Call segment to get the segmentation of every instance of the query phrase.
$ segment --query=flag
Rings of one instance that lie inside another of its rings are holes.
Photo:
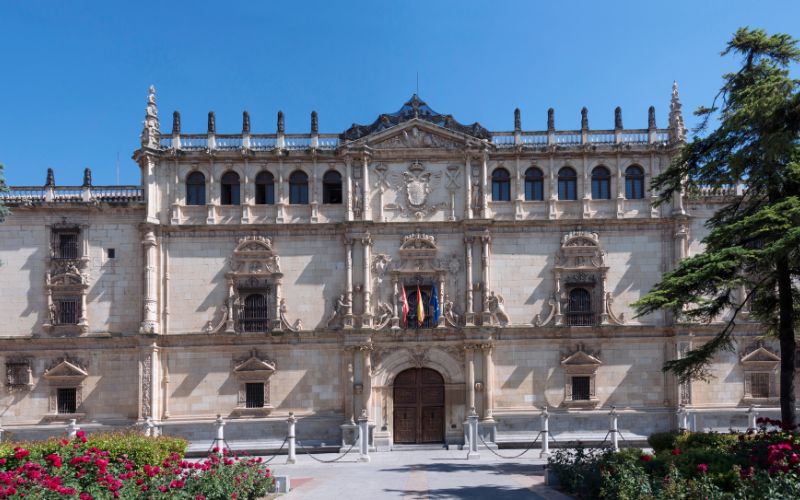
[[[425,317],[424,307],[423,303],[420,289],[418,284],[417,289],[417,296],[416,313],[418,325],[422,327]]]
[[[440,309],[437,290],[433,285],[431,293],[430,305],[432,310],[433,316],[433,321],[434,325],[432,326],[437,326],[440,315]]]
[[[409,310],[409,306],[404,285],[401,285],[402,317],[402,321],[405,328],[407,325],[407,321]]]

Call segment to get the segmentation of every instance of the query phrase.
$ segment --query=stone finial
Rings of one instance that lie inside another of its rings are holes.
[[[669,127],[671,130],[675,140],[684,141],[686,137],[686,131],[681,111],[682,105],[680,101],[678,90],[678,85],[676,81],[673,81],[669,117]]]
[[[316,111],[312,111],[311,114],[311,133],[314,134],[318,134],[319,129],[318,128],[318,115]]]
[[[92,185],[91,169],[87,167],[84,171],[83,182],[82,186],[85,187],[91,187]]]
[[[588,130],[589,128],[588,113],[588,108],[584,106],[581,110],[581,130]]]
[[[215,114],[212,110],[208,114],[208,123],[207,132],[210,134],[215,134],[216,132],[215,118]]]
[[[279,134],[283,134],[285,133],[285,129],[284,114],[282,111],[278,111],[277,120],[277,133]]]
[[[514,131],[521,131],[521,112],[519,108],[514,109]]]
[[[140,139],[142,147],[158,148],[158,138],[160,127],[158,116],[158,112],[156,103],[154,86],[150,85],[146,109],[146,114]]]
[[[243,134],[249,134],[251,130],[250,116],[248,111],[244,110],[246,111],[243,111],[242,120],[242,130]]]
[[[648,128],[653,129],[657,128],[656,127],[655,107],[651,105],[648,109]]]
[[[555,130],[554,121],[554,110],[553,108],[549,108],[547,112],[547,130],[549,131],[553,131]]]
[[[54,172],[52,168],[48,168],[47,171],[46,183],[45,186],[48,187],[54,187],[55,183]]]
[[[619,130],[623,129],[622,115],[622,111],[620,106],[616,107],[614,112],[615,128]]]
[[[176,110],[173,113],[172,130],[172,134],[175,135],[179,135],[181,131],[181,119],[180,112]]]

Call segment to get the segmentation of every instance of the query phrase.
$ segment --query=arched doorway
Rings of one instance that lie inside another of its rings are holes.
[[[412,368],[399,373],[395,379],[393,389],[394,418],[393,419],[394,443],[438,443],[444,441],[444,379],[437,371],[426,368]]]

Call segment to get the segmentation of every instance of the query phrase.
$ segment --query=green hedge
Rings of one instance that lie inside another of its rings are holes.
[[[111,459],[126,458],[139,466],[146,464],[159,464],[169,457],[172,453],[177,453],[183,456],[188,445],[187,441],[181,438],[164,436],[154,437],[147,437],[134,431],[123,431],[119,432],[106,432],[86,434],[86,443],[79,443],[80,449],[96,448],[108,451]],[[52,438],[43,441],[13,442],[0,443],[0,458],[13,458],[15,447],[22,447],[30,451],[32,459],[40,459],[52,453],[57,453],[62,447],[62,438]]]

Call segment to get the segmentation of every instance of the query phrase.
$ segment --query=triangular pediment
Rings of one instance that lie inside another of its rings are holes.
[[[271,363],[253,356],[239,364],[234,368],[234,372],[238,374],[259,373],[275,372],[275,367],[274,363]]]
[[[486,145],[481,141],[462,133],[449,130],[415,118],[391,128],[369,135],[350,143],[350,147],[368,146],[374,149],[458,149],[468,146]]]
[[[561,362],[562,365],[574,366],[579,365],[598,365],[603,364],[598,358],[587,353],[581,350],[580,350],[564,358]]]
[[[82,379],[88,376],[88,373],[82,368],[65,359],[53,366],[44,373],[44,377],[48,379]]]
[[[773,353],[764,347],[761,346],[741,358],[741,363],[756,362],[779,362],[781,357],[774,353]]]

